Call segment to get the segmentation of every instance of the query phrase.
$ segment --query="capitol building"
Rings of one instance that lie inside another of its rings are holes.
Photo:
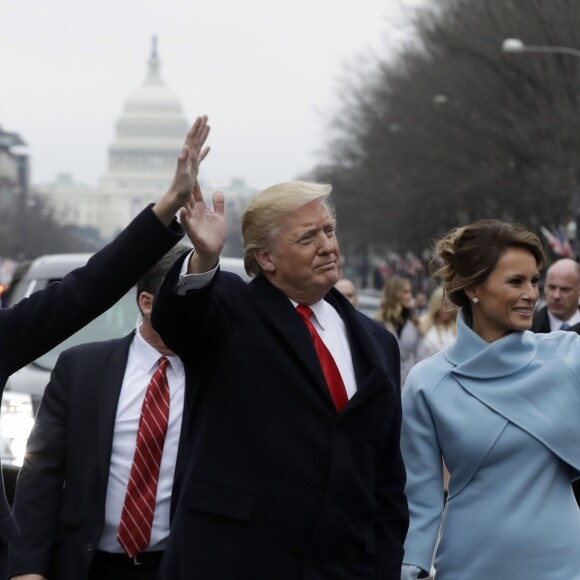
[[[59,175],[56,181],[38,188],[37,194],[49,204],[59,222],[96,229],[104,240],[109,240],[128,224],[134,216],[150,203],[157,201],[160,193],[166,189],[175,172],[176,160],[182,148],[184,137],[190,125],[179,99],[164,83],[161,77],[157,41],[153,36],[145,81],[127,97],[116,125],[114,140],[108,150],[108,171],[100,180],[96,189],[73,181],[69,174]],[[232,185],[242,195],[253,193],[242,180],[235,180]]]

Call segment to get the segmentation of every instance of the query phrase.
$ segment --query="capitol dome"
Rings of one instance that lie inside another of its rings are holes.
[[[157,49],[157,39],[153,36],[151,51],[147,64],[147,76],[143,84],[131,93],[124,104],[121,115],[116,125],[116,135],[113,143],[109,148],[109,164],[108,173],[101,182],[101,186],[111,190],[130,190],[134,192],[143,191],[158,193],[166,189],[174,174],[176,161],[183,145],[185,135],[189,126],[179,99],[162,81],[160,73],[160,62]]]

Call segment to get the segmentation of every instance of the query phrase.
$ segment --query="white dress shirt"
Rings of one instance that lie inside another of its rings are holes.
[[[560,330],[563,323],[567,323],[570,327],[580,322],[580,310],[577,309],[574,314],[570,319],[566,320],[562,320],[556,317],[548,310],[547,311],[550,324],[551,331]]]
[[[331,354],[336,363],[344,383],[349,400],[353,396],[357,389],[353,363],[346,327],[344,322],[334,307],[324,300],[321,300],[313,304],[309,305],[314,314],[310,319],[319,335]],[[294,307],[298,306],[297,302],[291,300]]]
[[[138,425],[144,397],[150,381],[158,367],[158,360],[162,355],[142,338],[138,330],[130,347],[128,359],[117,408],[106,498],[104,530],[98,545],[99,550],[115,553],[123,553],[122,549],[116,538],[136,445]],[[166,372],[170,391],[170,404],[168,428],[164,445],[157,490],[156,504],[152,528],[151,541],[148,550],[163,550],[169,533],[169,519],[171,498],[177,453],[181,429],[185,382],[183,364],[177,356],[169,356],[169,365]]]
[[[349,400],[356,393],[357,388],[351,352],[345,323],[333,306],[324,300],[320,300],[314,304],[309,305],[313,312],[311,320],[320,337],[330,352],[336,363],[344,383]],[[207,273],[187,274],[187,269],[191,252],[183,263],[177,288],[177,293],[183,295],[189,290],[199,289],[210,283],[217,270],[218,266]],[[290,300],[295,308],[299,304],[294,301]]]

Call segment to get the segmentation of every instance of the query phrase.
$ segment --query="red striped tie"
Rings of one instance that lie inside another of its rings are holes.
[[[310,319],[313,313],[310,307],[305,305],[298,305],[296,309],[302,317],[311,335],[331,396],[338,411],[341,412],[348,401],[348,397],[345,386],[335,361],[330,352],[320,337]]]
[[[117,539],[130,558],[142,551],[149,545],[150,541],[161,458],[168,424],[170,395],[166,374],[166,368],[169,363],[168,358],[160,357],[158,368],[152,377],[145,395],[139,422],[136,447],[120,521]]]

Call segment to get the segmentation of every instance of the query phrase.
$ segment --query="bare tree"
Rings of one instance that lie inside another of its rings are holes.
[[[517,37],[532,45],[578,46],[580,23],[580,2],[572,0],[441,0],[434,9],[418,11],[415,21],[416,38],[396,59],[380,58],[372,72],[363,79],[344,78],[345,99],[334,123],[334,137],[328,145],[328,162],[315,169],[315,177],[330,179],[334,186],[334,200],[340,212],[342,230],[347,232],[347,247],[365,248],[371,242],[386,248],[422,250],[430,245],[430,240],[451,227],[480,218],[499,217],[519,221],[531,227],[563,223],[572,216],[580,171],[580,60],[566,55],[503,55],[500,43],[507,37]]]
[[[22,204],[18,196],[2,204],[2,222],[0,226],[0,256],[16,260],[31,259],[44,254],[89,251],[95,251],[103,245],[103,241],[92,233],[62,225],[54,219],[53,213],[40,198],[30,194]]]

